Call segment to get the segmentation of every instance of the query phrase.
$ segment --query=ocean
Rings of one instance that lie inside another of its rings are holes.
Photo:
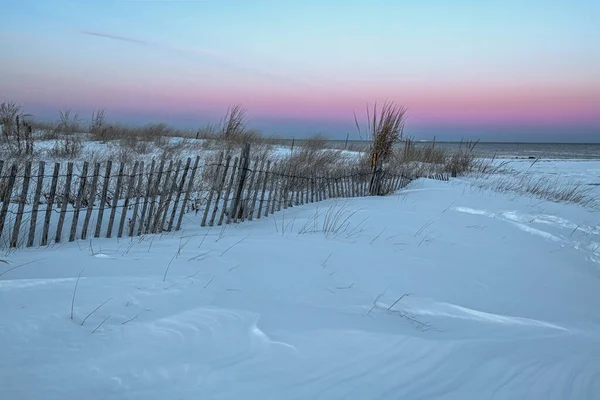
[[[579,144],[551,143],[499,143],[479,142],[475,147],[474,151],[478,156],[490,158],[495,156],[497,158],[531,158],[554,159],[600,159],[600,143],[596,144]],[[444,142],[440,142],[435,145],[450,150],[457,150],[461,143]],[[419,142],[419,144],[426,144],[430,145],[430,143]]]
[[[600,159],[600,143],[591,144],[569,143],[522,143],[479,142],[475,147],[474,151],[479,157],[493,158],[531,158],[554,159]],[[435,146],[453,151],[459,148],[460,143],[456,142],[436,142]],[[432,142],[413,142],[417,146],[430,146]],[[344,145],[344,141],[335,141],[337,147]],[[354,143],[362,143],[359,141],[349,141],[349,147]]]

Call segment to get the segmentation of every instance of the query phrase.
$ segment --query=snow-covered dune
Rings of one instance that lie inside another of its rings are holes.
[[[203,229],[194,215],[186,216],[184,230],[172,235],[72,243],[49,248],[17,251],[5,257],[10,264],[0,264],[0,399],[567,399],[598,399],[600,392],[600,213],[588,208],[480,189],[465,178],[446,182],[419,180],[394,196],[330,201],[285,210],[273,217],[224,228]],[[569,163],[570,177],[593,176]],[[579,166],[596,171],[600,163],[588,162]],[[561,172],[547,163],[534,167]]]

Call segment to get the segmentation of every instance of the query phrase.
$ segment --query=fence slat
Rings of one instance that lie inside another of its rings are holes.
[[[183,191],[185,184],[187,176],[189,172],[191,162],[191,158],[188,157],[184,171],[178,188],[177,189],[177,193],[168,226],[167,231],[171,232],[176,214],[181,195]],[[180,213],[181,218],[185,210],[183,207]],[[176,180],[174,183],[176,184]],[[178,224],[179,226],[179,219]]]
[[[310,189],[311,193],[311,201],[309,202],[314,203],[315,201],[315,176],[314,172],[311,172],[311,179],[310,183],[311,187]]]
[[[145,162],[141,161],[139,166],[138,179],[136,189],[136,199],[132,216],[129,223],[129,235],[130,237],[134,236],[135,230],[136,221],[138,213],[141,200],[143,187],[144,163]]]
[[[4,229],[5,221],[8,211],[11,199],[12,191],[16,180],[17,170],[17,164],[12,164],[10,175],[6,183],[6,187],[3,194],[3,200],[2,208],[0,211],[0,237],[1,237]]]
[[[400,178],[398,175],[395,175],[393,179],[392,188],[392,189],[394,192],[398,190],[398,182]]]
[[[386,172],[385,175],[386,179],[385,184],[385,190],[384,194],[387,195],[391,193],[392,191],[392,186],[393,176]]]
[[[269,177],[269,173],[271,164],[270,160],[267,161],[266,169],[264,173],[264,176],[262,188],[261,195],[259,203],[259,208],[257,216],[257,219],[260,219],[261,217],[264,204],[265,196],[266,191]]]
[[[152,221],[155,216],[155,212],[154,208],[156,204],[156,197],[159,191],[161,179],[164,172],[164,168],[165,160],[163,159],[160,163],[157,176],[154,182],[153,187],[151,191],[150,198],[149,211],[148,209],[147,219],[145,223],[145,228],[144,233],[151,233],[152,229]]]
[[[295,169],[293,174],[292,185],[292,201],[291,205],[294,206],[299,206],[300,204],[299,198],[300,196],[299,183],[300,179],[299,178],[296,174],[297,174],[297,170]]]
[[[60,167],[60,163],[55,163],[51,185],[50,193],[47,202],[43,231],[41,241],[41,246],[46,246],[48,243],[48,237],[53,206],[54,201],[58,182],[58,178]]]
[[[299,206],[303,204],[303,194],[302,177],[300,176],[299,175],[296,179],[296,186],[297,190],[296,197],[296,204]]]
[[[256,157],[251,171],[249,183],[246,190],[246,194],[243,200],[243,208],[241,217],[241,221],[244,222],[248,215],[250,211],[250,203],[255,182],[256,171],[258,167],[258,157]]]
[[[194,182],[197,169],[199,164],[200,156],[197,156],[194,165],[191,172],[191,176],[188,182],[187,188],[179,215],[177,224],[176,225],[175,230],[178,231],[180,230],[183,219],[184,214],[192,192]],[[176,209],[176,207],[173,208]]]
[[[218,161],[215,167],[213,168],[214,174],[213,178],[211,182],[209,194],[207,200],[204,211],[202,220],[200,226],[205,228],[208,215],[216,187],[219,177],[221,168],[221,164],[223,159],[224,153],[220,151]]]
[[[280,170],[278,176],[277,185],[275,191],[276,195],[274,199],[274,203],[276,207],[274,211],[280,211],[282,205],[281,200],[283,195],[284,185],[285,179],[286,169],[285,165],[281,165]]]
[[[27,161],[25,168],[23,183],[20,196],[19,203],[14,225],[12,239],[11,237],[10,248],[16,248],[18,244],[18,239],[22,221],[23,214],[27,200],[27,195],[28,193],[31,174],[31,161]]]
[[[280,205],[278,208],[279,211],[281,208],[286,209],[288,208],[288,203],[289,189],[291,169],[289,166],[285,168],[283,176],[282,190],[282,194],[280,200]]]
[[[96,195],[97,184],[99,179],[100,169],[100,163],[96,163],[94,169],[90,191],[88,200],[86,213],[81,233],[81,239],[84,240],[86,239],[89,225],[94,206]]]
[[[294,169],[290,169],[290,173],[288,177],[288,189],[287,191],[288,195],[288,199],[286,203],[287,203],[288,207],[293,207],[294,198],[295,190],[295,172],[296,174],[295,167]]]
[[[130,200],[133,190],[135,183],[135,178],[139,166],[139,162],[137,160],[134,164],[133,170],[129,177],[127,188],[127,192],[126,193],[121,215],[117,236],[119,238],[121,238],[123,234],[124,226],[126,218]]]
[[[323,178],[322,176],[319,176],[317,181],[318,183],[318,195],[319,201],[321,201],[325,200],[325,190]]]
[[[125,167],[122,161],[120,164],[115,191],[113,194],[112,205],[107,229],[106,238],[111,238],[113,229],[116,212],[118,205],[124,173],[124,169]]]
[[[181,168],[182,160],[178,161],[175,174],[172,179],[171,186],[167,200],[167,203],[165,207],[163,218],[161,222],[160,227],[161,231],[165,230],[166,217],[170,208],[169,206],[171,203],[174,194],[177,192],[176,196],[171,213],[171,217],[169,221],[169,225],[167,227],[167,231],[171,231],[174,219],[177,211],[177,207],[181,196],[190,166],[191,162],[191,158],[188,158],[185,166],[182,172],[181,181],[179,187],[177,184],[179,175]],[[183,208],[181,212],[185,212]]]
[[[168,193],[166,203],[162,207],[162,212],[163,214],[158,227],[155,228],[155,232],[159,227],[161,232],[163,231],[165,226],[166,220],[174,192],[177,187],[177,180],[181,169],[181,165],[182,161],[180,159],[177,164],[176,170],[174,175],[170,182],[170,187],[166,185],[165,186],[164,190]]]
[[[255,188],[252,203],[250,208],[249,221],[252,221],[254,216],[259,193],[261,186],[263,180],[265,159],[263,159],[258,170],[256,174],[257,175],[256,180]],[[259,210],[257,218],[260,218],[260,210]]]
[[[303,176],[299,176],[297,181],[298,189],[298,198],[297,198],[299,206],[300,205],[304,205],[304,178]]]
[[[0,200],[4,199],[4,195],[5,195],[3,188],[5,188],[7,187],[6,183],[7,177],[2,176],[2,173],[5,162],[2,160],[0,160]]]
[[[79,187],[76,198],[73,217],[70,230],[69,238],[69,242],[72,242],[76,240],[76,232],[82,201],[83,196],[87,181],[87,176],[89,164],[86,160],[83,165],[81,174]]]
[[[310,180],[308,177],[304,177],[303,179],[303,183],[305,188],[305,199],[304,204],[308,204],[310,203],[309,199],[310,193]]]
[[[28,238],[27,247],[32,247],[34,243],[35,238],[35,234],[37,226],[37,220],[39,205],[39,201],[43,185],[44,176],[45,168],[45,162],[40,161],[38,166],[37,179],[37,183],[32,206],[32,210],[30,222],[29,234]],[[0,172],[1,174],[1,167]]]
[[[66,214],[67,209],[69,204],[70,190],[73,174],[73,162],[68,162],[67,167],[67,172],[64,192],[61,204],[61,209],[58,222],[55,239],[55,243],[59,243],[62,239],[62,231]]]
[[[343,197],[350,198],[351,196],[351,192],[350,177],[346,175],[344,178],[345,194],[345,196]]]
[[[98,238],[100,237],[102,221],[104,212],[105,204],[107,196],[110,179],[110,175],[112,167],[112,161],[108,160],[107,162],[103,184],[102,192],[99,206],[97,220],[96,224],[94,237]]]
[[[153,159],[151,163],[151,166],[147,183],[146,192],[143,205],[142,210],[140,217],[137,235],[141,236],[144,230],[144,223],[147,210],[152,187],[154,173],[155,165],[155,160]]]
[[[160,198],[155,216],[153,223],[151,227],[151,232],[155,234],[158,230],[160,224],[162,232],[162,227],[166,218],[167,212],[165,208],[165,204],[167,197],[172,196],[172,191],[170,190],[173,186],[173,182],[177,180],[177,176],[181,165],[181,160],[179,160],[176,169],[176,173],[173,169],[173,160],[171,160],[167,168],[162,190],[161,190],[160,194]],[[171,175],[175,174],[172,180]]]
[[[225,165],[219,185],[217,192],[217,196],[215,202],[214,208],[209,222],[209,226],[214,226],[215,221],[216,217],[219,207],[219,200],[220,202],[222,192],[226,183],[226,180],[232,156],[228,154]]]
[[[229,200],[229,197],[231,193],[235,179],[236,171],[238,168],[238,162],[239,160],[237,156],[234,160],[233,166],[228,185],[224,196],[223,203],[220,216],[218,222],[218,226],[222,225]]]
[[[361,186],[360,184],[361,190],[361,196],[367,196],[366,183],[366,181],[364,173],[360,175],[361,181]]]
[[[268,198],[266,204],[264,216],[267,217],[269,214],[270,209],[272,214],[273,210],[272,205],[274,200],[275,182],[276,182],[277,170],[278,165],[274,162],[272,171],[270,175],[271,180],[269,188]]]

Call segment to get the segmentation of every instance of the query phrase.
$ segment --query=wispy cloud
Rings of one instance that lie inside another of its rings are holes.
[[[259,78],[266,79],[278,84],[282,84],[302,90],[317,90],[321,87],[334,84],[337,88],[337,93],[345,98],[350,99],[359,100],[352,91],[346,90],[344,84],[337,82],[333,79],[329,78],[325,80],[319,77],[310,76],[294,77],[269,68],[265,68],[249,65],[236,57],[222,52],[204,48],[192,47],[183,47],[125,36],[102,32],[87,30],[80,30],[78,33],[101,38],[125,42],[137,45],[147,46],[158,50],[177,54],[186,58],[190,58],[204,65],[208,64],[239,73],[249,74]],[[138,0],[141,1],[166,1],[164,0]],[[177,0],[180,1],[189,1],[187,0]]]
[[[222,0],[120,0],[123,2],[137,2],[141,3],[146,2],[175,2],[173,3],[180,2],[196,2],[200,3],[205,2],[224,1]]]
[[[81,30],[80,33],[82,34],[99,37],[115,40],[123,41],[133,43],[144,45],[157,45],[154,43],[138,39],[127,37],[116,35],[85,30]]]
[[[102,32],[87,30],[79,30],[80,34],[113,40],[121,41],[138,45],[150,46],[159,50],[175,53],[188,57],[198,57],[203,60],[219,66],[240,72],[248,73],[282,83],[286,83],[304,87],[308,86],[308,82],[302,82],[276,72],[260,69],[245,65],[240,61],[220,52],[208,49],[198,48],[186,48],[125,36]]]

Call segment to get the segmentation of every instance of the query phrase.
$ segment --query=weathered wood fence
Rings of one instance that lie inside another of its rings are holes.
[[[200,165],[200,156],[174,161],[152,160],[148,163],[138,162],[131,164],[108,162],[91,164],[84,161],[81,165],[38,162],[15,163],[9,166],[0,160],[0,248],[32,247],[91,238],[135,236],[180,230],[185,214],[190,212],[201,213],[201,226],[211,226],[242,222],[263,218],[280,210],[326,199],[388,194],[407,185],[412,178],[378,169],[370,172],[320,173],[316,171],[299,176],[287,160],[275,161],[251,156],[249,144],[239,154],[220,152],[217,161]],[[446,180],[445,176],[439,175],[432,178]]]

